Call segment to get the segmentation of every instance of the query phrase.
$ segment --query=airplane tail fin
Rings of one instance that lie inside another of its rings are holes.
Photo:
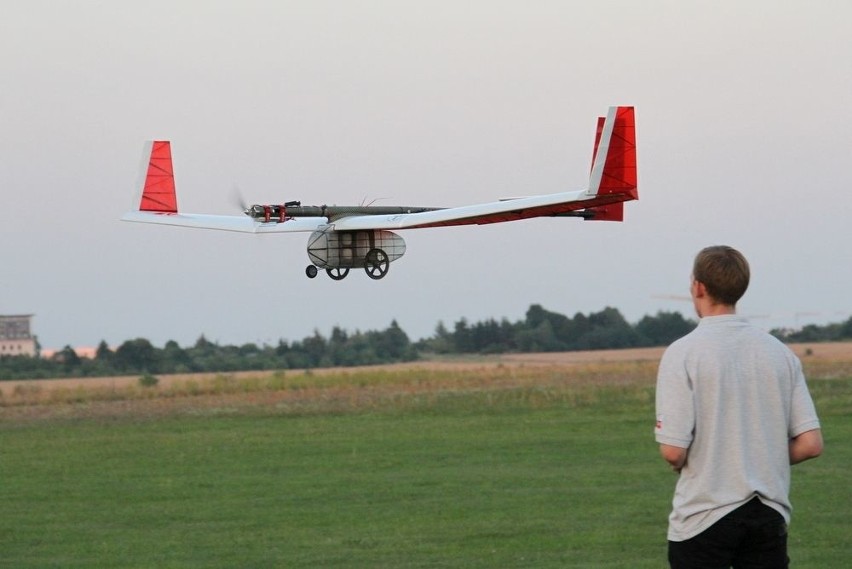
[[[154,141],[150,146],[150,151],[141,198],[138,211],[158,213],[174,214],[178,211],[172,160],[169,141]]]
[[[608,221],[623,221],[623,202],[627,200],[638,199],[635,124],[634,107],[611,107],[606,117],[599,117],[594,146],[588,195],[600,197],[604,204],[586,209],[593,214],[589,219]],[[606,196],[617,196],[618,200],[606,204]]]

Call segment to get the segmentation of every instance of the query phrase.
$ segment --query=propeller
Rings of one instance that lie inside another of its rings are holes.
[[[231,200],[235,205],[239,207],[242,212],[247,215],[250,215],[250,208],[245,200],[241,191],[238,185],[235,182],[232,186],[232,196]]]
[[[296,200],[285,202],[282,206],[281,204],[267,205],[248,205],[238,185],[235,182],[232,186],[231,197],[231,201],[241,209],[244,214],[254,219],[264,219],[269,222],[271,218],[276,218],[279,222],[284,221],[287,209],[293,207],[297,208],[301,207],[301,202]]]

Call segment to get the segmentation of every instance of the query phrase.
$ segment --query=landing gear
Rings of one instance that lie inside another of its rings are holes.
[[[389,259],[387,254],[381,249],[372,249],[365,255],[365,270],[367,274],[371,279],[378,280],[382,278],[386,275],[389,268]]]
[[[387,274],[391,260],[390,256],[382,249],[373,247],[363,257],[345,260],[337,259],[331,260],[336,266],[330,266],[328,260],[320,258],[315,265],[311,264],[306,267],[305,273],[308,278],[313,279],[318,275],[320,268],[323,268],[331,279],[337,281],[343,280],[347,276],[352,268],[363,267],[368,276],[375,281],[381,279]]]
[[[325,269],[329,277],[334,280],[341,280],[345,278],[348,274],[350,269],[348,268],[344,268],[336,267],[338,268],[333,268]]]
[[[350,268],[345,268],[335,267],[326,269],[326,272],[331,279],[336,280],[342,280],[348,275]],[[313,265],[308,265],[305,270],[306,276],[311,279],[315,278],[318,274],[319,270],[317,266]]]

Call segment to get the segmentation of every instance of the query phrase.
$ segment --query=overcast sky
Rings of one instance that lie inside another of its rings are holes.
[[[45,348],[119,343],[138,337],[190,346],[200,335],[225,344],[289,342],[339,326],[351,332],[384,329],[395,319],[413,340],[432,335],[438,322],[521,319],[532,303],[569,316],[617,307],[631,323],[660,310],[678,310],[691,317],[691,304],[658,297],[687,294],[692,258],[704,245],[730,244],[745,252],[754,276],[739,310],[767,328],[842,321],[852,316],[852,221],[852,4],[846,1],[522,1],[149,1],[36,1],[4,3],[0,27],[0,232],[0,314],[35,314],[33,329]],[[307,233],[258,236],[118,222],[137,194],[142,147],[147,139],[171,139],[180,208],[191,213],[236,213],[234,187],[251,203],[454,205],[580,188],[587,182],[596,117],[616,104],[636,106],[640,201],[626,204],[624,224],[544,218],[496,225],[401,231],[409,249],[380,282],[354,270],[345,281],[305,277]]]

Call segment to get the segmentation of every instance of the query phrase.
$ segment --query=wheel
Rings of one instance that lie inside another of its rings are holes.
[[[318,269],[316,266],[312,265],[308,265],[305,270],[306,274],[307,277],[312,279],[316,277],[318,273]]]
[[[336,268],[331,268],[325,269],[329,277],[334,280],[341,280],[345,278],[348,274],[350,269],[348,268],[344,268],[334,267]]]
[[[365,255],[365,270],[368,276],[375,280],[381,279],[386,275],[389,268],[389,259],[386,253],[380,249],[372,249]]]

